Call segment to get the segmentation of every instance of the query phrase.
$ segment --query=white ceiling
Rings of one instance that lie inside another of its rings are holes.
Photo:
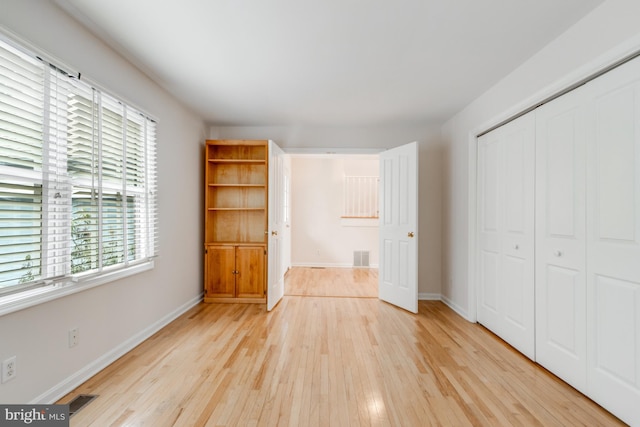
[[[211,0],[57,0],[62,7],[184,103],[214,125],[313,125],[352,126],[439,123],[452,116],[598,5],[601,0]]]

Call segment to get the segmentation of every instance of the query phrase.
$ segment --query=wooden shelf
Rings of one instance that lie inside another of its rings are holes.
[[[219,187],[240,188],[245,187],[250,188],[266,188],[266,185],[262,184],[233,184],[215,183],[211,183],[207,185],[210,187]]]
[[[266,209],[264,208],[248,208],[244,207],[230,208],[221,208],[212,207],[208,208],[208,211],[263,211]]]
[[[246,164],[263,165],[267,164],[265,160],[261,160],[239,159],[208,159],[208,162],[212,163],[225,164]]]
[[[254,242],[250,241],[242,242],[223,240],[225,241],[213,241],[206,244],[205,246],[227,245],[238,246],[258,246],[263,247],[266,251],[267,244],[263,241],[256,241]]]

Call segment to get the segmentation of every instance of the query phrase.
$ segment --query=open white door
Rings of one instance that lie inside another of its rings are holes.
[[[379,282],[379,298],[383,300],[413,313],[418,313],[418,266],[417,262],[418,236],[417,224],[418,214],[417,196],[418,186],[418,148],[417,141],[409,144],[380,153],[380,173],[381,177],[380,196],[380,253]]]
[[[284,205],[283,201],[284,195],[283,170],[284,152],[273,141],[269,141],[269,170],[268,213],[268,276],[267,309],[269,312],[280,300],[284,294],[284,272],[282,266],[282,253],[281,236],[283,235],[284,215]]]

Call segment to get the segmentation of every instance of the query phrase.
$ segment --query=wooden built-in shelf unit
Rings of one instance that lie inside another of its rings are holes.
[[[208,140],[206,144],[205,188],[205,302],[266,302],[266,263],[268,215],[268,141],[258,140]]]

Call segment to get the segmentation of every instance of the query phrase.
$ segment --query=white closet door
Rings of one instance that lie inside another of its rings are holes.
[[[587,158],[588,193],[587,226],[587,285],[588,353],[589,357],[588,378],[589,395],[630,425],[640,425],[640,59],[636,59],[593,81],[594,97],[589,113],[589,140]]]
[[[534,138],[535,129],[534,114],[530,113],[479,138],[478,145],[479,278],[480,288],[478,300],[478,321],[484,325],[531,359],[535,359],[534,304]]]
[[[587,88],[581,87],[539,108],[536,112],[536,261],[535,288],[536,310],[536,361],[582,392],[586,392],[586,289],[585,266],[585,180],[586,143],[585,139]]]

